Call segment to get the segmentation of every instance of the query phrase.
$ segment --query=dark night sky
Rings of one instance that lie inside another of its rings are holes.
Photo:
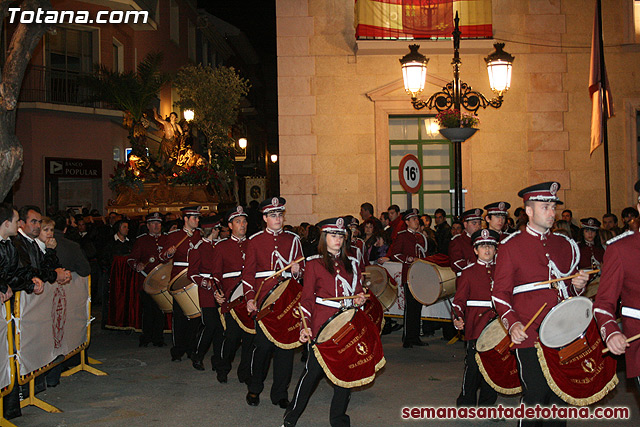
[[[213,15],[235,26],[245,33],[252,43],[253,47],[258,53],[263,61],[268,62],[275,62],[276,50],[275,0],[250,0],[246,1],[236,0],[198,0],[198,7],[204,9]]]

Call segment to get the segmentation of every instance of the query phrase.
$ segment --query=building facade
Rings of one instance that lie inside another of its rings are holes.
[[[408,53],[408,44],[419,43],[421,53],[430,58],[426,87],[422,95],[425,99],[452,80],[452,40],[356,40],[357,3],[331,0],[277,0],[277,22],[280,167],[281,194],[288,200],[288,221],[293,224],[346,214],[358,214],[360,203],[373,202],[376,216],[393,202],[406,207],[407,198],[398,182],[397,164],[405,153],[416,153],[422,162],[424,178],[420,192],[412,198],[412,205],[430,213],[441,206],[451,213],[449,189],[453,188],[451,147],[432,126],[436,110],[415,110],[404,90],[399,59]],[[575,217],[600,216],[606,212],[603,147],[589,155],[591,106],[588,89],[591,40],[596,0],[491,0],[490,5],[493,40],[461,40],[461,79],[488,97],[492,97],[484,59],[492,50],[493,41],[506,42],[505,50],[515,56],[511,86],[500,109],[479,109],[480,130],[462,146],[462,166],[466,208],[475,207],[499,200],[510,201],[514,208],[522,204],[515,193],[529,184],[553,179],[561,184],[560,196]],[[640,63],[637,23],[638,13],[632,0],[603,1],[603,29],[607,70],[616,113],[608,122],[612,211],[619,215],[623,208],[638,203],[632,185],[638,178],[638,112],[640,108],[640,81],[634,70]],[[464,0],[457,2],[464,22]],[[366,1],[373,3],[395,4],[404,2]]]

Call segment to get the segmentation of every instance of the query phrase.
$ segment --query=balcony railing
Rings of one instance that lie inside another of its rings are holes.
[[[113,108],[103,102],[88,102],[91,93],[88,88],[80,84],[80,77],[89,73],[82,73],[65,70],[59,70],[46,67],[29,65],[25,74],[19,99],[20,102],[39,102],[68,105],[98,108]]]

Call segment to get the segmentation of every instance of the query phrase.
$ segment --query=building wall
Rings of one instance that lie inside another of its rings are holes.
[[[330,0],[301,1],[277,0],[278,77],[281,193],[288,201],[288,222],[314,221],[331,216],[358,213],[360,203],[373,202],[377,214],[389,205],[388,115],[393,114],[425,114],[429,111],[414,111],[402,87],[399,59],[408,52],[408,42],[380,42],[375,52],[355,42],[353,3]],[[515,57],[511,90],[506,93],[503,108],[480,110],[480,131],[463,145],[463,185],[467,190],[466,207],[475,207],[499,200],[510,201],[515,208],[522,204],[515,193],[527,185],[548,180],[561,182],[560,196],[576,218],[591,216],[601,217],[605,212],[603,147],[589,155],[591,105],[588,93],[589,61],[595,1],[589,0],[535,0],[525,1],[493,0],[493,38],[507,42],[505,49]],[[634,70],[640,63],[637,45],[633,45],[632,2],[625,0],[603,1],[605,50],[608,72],[617,115],[609,121],[612,211],[619,214],[623,207],[637,203],[632,187],[637,178],[636,111],[640,109],[640,82]],[[488,97],[492,95],[483,58],[493,50],[491,41],[463,41],[461,45],[461,79]],[[453,50],[451,42],[425,42],[419,50],[430,59],[424,99],[440,89],[453,76],[450,64]],[[440,206],[427,208],[430,213]]]
[[[16,133],[24,149],[24,163],[22,175],[14,187],[14,203],[19,206],[29,204],[43,205],[45,196],[44,189],[44,157],[60,157],[102,160],[102,184],[103,206],[107,207],[108,199],[115,197],[108,187],[109,177],[117,163],[113,158],[113,149],[118,148],[124,157],[124,148],[129,147],[126,130],[121,125],[122,113],[118,111],[96,110],[88,108],[41,103],[37,104],[19,105],[17,117]],[[164,55],[162,66],[163,72],[174,72],[188,62],[188,21],[197,23],[197,14],[192,1],[177,0],[180,10],[179,45],[169,39],[169,10],[170,0],[160,0],[160,10],[157,30],[138,31],[126,24],[103,24],[84,27],[98,30],[99,62],[111,68],[113,63],[112,43],[114,36],[123,46],[125,72],[135,70],[138,64],[150,52],[162,51]],[[51,2],[55,10],[88,10],[93,18],[99,10],[106,10],[106,7],[81,1],[55,1]],[[164,118],[173,110],[170,86],[161,91],[159,112]],[[34,51],[31,64],[46,67],[44,41],[41,41]],[[14,28],[9,27],[8,41]]]

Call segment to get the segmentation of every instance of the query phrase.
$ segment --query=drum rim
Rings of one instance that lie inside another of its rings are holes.
[[[572,296],[560,302],[550,309],[540,324],[538,329],[539,333],[540,342],[547,347],[552,348],[558,348],[563,347],[569,344],[584,335],[590,324],[593,320],[593,301],[587,297],[581,296]],[[591,307],[590,314],[590,318],[587,324],[582,332],[576,337],[572,338],[569,342],[562,345],[556,346],[549,346],[543,342],[543,331],[545,323],[549,317],[557,308],[571,300],[588,302]]]
[[[286,283],[286,286],[283,287],[286,288],[292,279],[288,278],[287,279],[283,279],[281,280],[274,286],[269,290],[265,296],[261,305],[260,310],[261,310],[267,307],[266,301],[271,294],[283,284]],[[269,303],[269,305],[274,303],[275,301],[271,303]]]
[[[419,302],[424,305],[431,305],[438,301],[439,296],[443,293],[443,281],[438,269],[435,268],[433,269],[436,273],[439,279],[439,290],[438,294],[434,300],[428,301],[424,301],[416,297],[415,293],[413,292],[414,284],[413,287],[410,279],[411,275],[411,270],[414,265],[419,262],[429,265],[434,266],[441,267],[436,264],[422,259],[416,259],[407,272],[407,284],[411,293],[415,299]]]
[[[149,272],[145,278],[143,282],[143,288],[144,290],[149,289],[159,289],[148,285],[148,279],[154,275],[155,273],[163,268],[168,268],[170,273],[172,267],[172,263],[160,263]],[[166,289],[170,286],[168,285],[162,289]]]
[[[322,332],[329,323],[340,315],[352,309],[353,313],[353,314],[351,318],[354,318],[353,317],[358,309],[359,308],[353,307],[344,307],[339,309],[337,309],[339,310],[335,313],[325,321],[318,331],[317,335],[313,340],[312,344],[314,345],[318,344],[322,344],[317,341]]]
[[[185,268],[179,272],[175,277],[170,280],[168,287],[171,290],[169,291],[174,291],[174,289],[172,289],[174,283],[178,280],[183,276],[186,276],[188,273],[188,268]]]

